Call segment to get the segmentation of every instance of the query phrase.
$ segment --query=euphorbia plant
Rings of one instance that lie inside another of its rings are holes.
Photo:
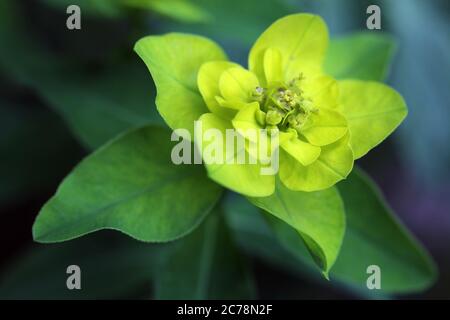
[[[325,72],[323,67],[328,41],[327,27],[320,17],[307,14],[294,14],[276,21],[260,36],[250,51],[248,69],[228,60],[223,50],[211,40],[195,35],[173,33],[161,36],[149,36],[138,41],[134,49],[148,66],[158,91],[156,103],[159,112],[171,129],[187,129],[194,138],[194,121],[200,121],[204,128],[234,129],[247,139],[243,152],[250,152],[246,145],[254,142],[251,137],[245,136],[246,129],[261,129],[279,134],[280,171],[271,175],[260,175],[261,164],[206,163],[207,176],[202,166],[171,163],[170,155],[173,144],[166,129],[154,127],[139,128],[121,135],[84,160],[63,183],[53,198],[44,206],[33,228],[34,239],[41,242],[63,241],[104,228],[116,229],[142,241],[160,242],[174,240],[191,232],[211,212],[219,216],[225,200],[235,202],[220,196],[228,189],[246,197],[251,203],[280,219],[267,218],[275,233],[274,241],[280,241],[283,246],[300,254],[302,241],[326,277],[337,260],[346,231],[346,209],[348,220],[347,239],[362,229],[368,234],[376,233],[376,240],[386,231],[393,240],[393,251],[408,251],[406,263],[415,263],[418,273],[409,275],[406,284],[399,285],[395,277],[402,273],[401,264],[392,253],[387,260],[382,251],[391,252],[382,240],[374,244],[370,238],[351,248],[344,258],[363,259],[367,265],[376,264],[387,271],[386,291],[403,291],[415,288],[411,283],[413,277],[422,277],[416,288],[424,288],[433,277],[433,266],[422,251],[388,214],[367,179],[357,169],[341,187],[339,181],[347,179],[353,168],[355,160],[361,157],[387,137],[403,120],[407,112],[403,99],[395,90],[379,82],[355,80],[336,80]],[[352,262],[347,260],[347,272],[339,265],[338,279],[361,285],[366,271],[351,269]],[[197,137],[205,148],[208,143],[202,135]],[[355,215],[358,207],[367,213]]]

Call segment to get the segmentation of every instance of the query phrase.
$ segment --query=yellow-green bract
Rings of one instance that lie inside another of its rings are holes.
[[[171,34],[142,38],[136,45],[135,49],[150,69],[158,89],[157,108],[171,129],[186,128],[192,131],[193,120],[200,120],[204,128],[216,128],[222,130],[233,128],[240,132],[248,128],[276,130],[280,133],[280,161],[279,178],[288,189],[299,191],[315,191],[327,189],[348,176],[352,169],[354,160],[361,157],[387,137],[401,122],[407,114],[406,106],[401,96],[393,89],[383,84],[370,81],[348,80],[338,81],[323,72],[323,63],[328,43],[327,27],[320,17],[309,14],[294,14],[277,20],[259,37],[251,49],[247,69],[228,60],[220,47],[210,40],[197,36],[182,34]],[[224,164],[218,165],[206,165],[210,178],[230,189],[247,196],[260,197],[273,195],[276,177],[258,174],[260,164]],[[169,77],[160,70],[175,70],[174,75]]]

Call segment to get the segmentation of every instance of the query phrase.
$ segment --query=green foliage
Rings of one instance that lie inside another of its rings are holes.
[[[393,89],[386,85],[376,82],[349,80],[340,81],[340,102],[338,106],[338,110],[345,114],[347,119],[350,136],[349,143],[353,151],[354,158],[357,159],[363,156],[370,150],[379,144],[397,128],[405,118],[408,112],[405,102],[401,95]]]
[[[336,188],[330,188],[326,190],[310,193],[291,190],[287,188],[278,180],[274,194],[268,197],[262,198],[250,198],[251,203],[269,212],[289,225],[296,230],[306,244],[314,259],[323,271],[325,276],[328,277],[328,273],[337,258],[345,232],[345,215],[343,203]]]
[[[207,109],[197,89],[197,71],[204,62],[215,60],[225,60],[226,56],[220,47],[210,40],[199,36],[172,33],[162,36],[149,36],[139,40],[135,46],[135,50],[147,66],[155,82],[157,89],[156,105],[160,114],[172,129],[184,128],[188,129],[193,137],[194,121],[198,119],[201,114],[206,113]]]
[[[154,99],[154,87],[148,79],[148,75],[139,63],[137,58],[132,61],[119,61],[115,65],[106,67],[94,74],[85,70],[85,66],[69,60],[60,60],[57,56],[50,52],[25,29],[25,22],[17,9],[17,4],[11,3],[7,5],[6,1],[0,3],[0,42],[9,44],[0,51],[0,69],[12,78],[17,83],[36,91],[41,98],[66,121],[77,138],[89,149],[95,149],[118,134],[132,127],[141,126],[145,124],[159,124],[161,120],[152,103]]]
[[[57,112],[63,116],[82,143],[89,149],[97,148],[118,134],[130,128],[142,126],[146,124],[161,124],[162,122],[152,103],[154,99],[153,88],[141,66],[134,63],[119,65],[96,76],[92,76],[72,74],[63,82],[57,81],[56,77],[50,83],[38,85],[38,89],[44,100]]]
[[[78,5],[83,11],[92,16],[99,16],[109,18],[118,18],[123,16],[127,11],[127,9],[136,9],[152,11],[167,17],[183,22],[195,23],[208,21],[209,17],[208,13],[200,7],[193,4],[188,0],[43,0],[46,4],[56,8],[63,9],[67,8],[70,5]]]
[[[378,189],[370,178],[360,170],[355,170],[348,179],[337,186],[344,200],[347,219],[347,230],[341,252],[336,262],[333,273],[344,281],[357,284],[365,283],[367,276],[364,269],[371,265],[378,265],[382,271],[382,289],[387,292],[408,292],[424,290],[430,286],[435,280],[437,275],[436,268],[431,258],[412,235],[393,214],[391,210],[382,197]]]
[[[227,111],[216,96],[246,104],[248,89],[280,78],[282,68],[290,76],[303,70],[310,72],[325,59],[325,71],[340,81],[323,75],[306,85],[313,91],[326,86],[325,94],[315,95],[315,101],[331,104],[334,109],[323,109],[316,129],[304,130],[302,139],[288,140],[283,146],[280,179],[261,177],[258,167],[208,168],[209,177],[232,190],[246,194],[257,208],[235,198],[225,200],[226,223],[218,204],[223,189],[208,178],[203,167],[170,164],[170,132],[158,126],[162,122],[153,105],[154,89],[148,74],[136,60],[116,59],[121,53],[117,51],[94,73],[83,62],[67,63],[45,49],[25,27],[24,19],[17,14],[14,2],[0,2],[0,42],[9,44],[0,50],[0,68],[17,83],[31,89],[66,121],[77,138],[89,149],[100,148],[80,163],[61,184],[56,193],[42,208],[33,227],[34,240],[45,243],[66,241],[101,229],[118,230],[136,239],[148,242],[176,241],[170,244],[153,245],[127,241],[108,243],[91,236],[74,242],[38,249],[22,261],[7,281],[2,281],[0,296],[17,299],[24,290],[32,297],[84,298],[115,297],[125,292],[135,293],[145,285],[145,295],[152,279],[156,298],[253,298],[255,290],[251,273],[239,249],[263,258],[273,265],[297,274],[318,275],[316,263],[326,277],[366,294],[367,266],[375,264],[382,268],[382,292],[387,293],[414,292],[428,287],[436,277],[435,266],[423,249],[394,217],[370,179],[357,169],[335,187],[327,188],[348,175],[354,158],[359,158],[387,137],[406,116],[406,107],[400,95],[386,86],[372,81],[381,81],[386,77],[395,44],[389,36],[361,33],[334,40],[325,54],[328,38],[325,25],[320,18],[310,15],[293,15],[278,21],[263,33],[250,52],[249,67],[258,77],[229,61],[221,48],[212,41],[203,37],[178,33],[142,38],[134,48],[149,69],[157,88],[156,107],[171,129],[182,127],[192,130],[193,121],[200,118],[206,126],[218,128],[258,126],[252,107]],[[213,17],[209,29],[192,26],[183,29],[219,36],[226,43],[239,33],[234,43],[249,45],[270,22],[286,14],[286,6],[265,0],[256,6],[234,0],[219,3],[203,0],[191,1],[207,9],[208,13],[187,1],[98,0],[85,3],[88,14],[117,18],[128,12],[124,7],[149,9],[181,21],[198,22]],[[2,128],[6,134],[1,144],[10,150],[29,132],[50,138],[54,131],[45,115],[19,117],[2,109],[1,114],[11,124]],[[87,275],[87,283],[93,283],[87,294],[62,292],[66,274],[56,275],[72,258],[79,259],[81,266],[93,271]],[[35,181],[20,182],[18,173],[6,172],[1,195],[12,195],[25,186],[37,185]],[[32,277],[32,269],[46,269],[41,278]],[[333,105],[338,85],[341,95],[338,106]],[[66,2],[46,0],[60,9]],[[117,284],[108,284],[109,278],[122,278]],[[309,29],[299,40],[298,29]],[[44,282],[51,283],[46,292],[41,291]],[[3,158],[11,163],[17,160],[12,156]],[[235,232],[230,236],[227,221]],[[243,17],[229,20],[230,14]],[[66,142],[62,135],[58,148]],[[319,167],[310,166],[316,159]],[[54,268],[44,268],[49,262]]]
[[[401,293],[421,291],[429,287],[436,280],[436,269],[432,260],[420,245],[399,221],[395,218],[371,180],[359,169],[355,169],[347,180],[338,184],[338,188],[342,197],[346,211],[346,230],[344,240],[338,257],[329,274],[331,281],[335,281],[364,294],[370,294],[366,286],[368,275],[366,271],[369,265],[379,265],[382,273],[381,292],[388,293]],[[307,248],[295,229],[280,220],[268,215],[264,221],[255,208],[239,199],[228,198],[226,209],[231,225],[235,232],[240,245],[248,252],[266,259],[268,263],[274,264],[295,274],[310,274],[314,268],[314,264],[309,257]]]
[[[162,242],[173,240],[182,236],[193,230],[213,207],[221,194],[221,188],[207,179],[203,168],[199,166],[175,165],[169,161],[171,152],[170,133],[165,129],[150,126],[128,132],[109,143],[85,159],[63,182],[53,198],[46,203],[39,214],[33,227],[34,240],[41,242],[58,242],[68,240],[101,229],[112,229],[119,230],[141,241]]]

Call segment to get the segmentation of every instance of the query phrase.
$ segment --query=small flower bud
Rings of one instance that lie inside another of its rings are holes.
[[[282,120],[283,117],[282,116],[277,110],[269,110],[266,115],[266,123],[269,125],[275,125],[279,124]]]

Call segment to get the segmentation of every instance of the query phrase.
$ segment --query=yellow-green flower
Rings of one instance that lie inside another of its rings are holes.
[[[135,49],[147,65],[152,74],[158,89],[157,108],[171,128],[187,128],[192,132],[194,120],[200,120],[204,129],[213,128],[221,130],[234,129],[243,134],[248,129],[266,129],[269,133],[279,132],[279,179],[288,189],[302,191],[315,191],[328,188],[347,177],[353,167],[354,160],[360,158],[384,139],[401,123],[407,112],[403,98],[395,91],[382,83],[353,80],[338,81],[323,72],[323,63],[328,43],[328,31],[321,17],[309,14],[296,14],[282,18],[271,25],[257,40],[249,54],[248,69],[229,61],[221,49],[210,40],[197,36],[178,34],[144,38],[137,43]],[[269,196],[274,192],[276,175],[261,175],[261,164],[224,164],[206,164],[210,178],[230,189],[249,196]]]

